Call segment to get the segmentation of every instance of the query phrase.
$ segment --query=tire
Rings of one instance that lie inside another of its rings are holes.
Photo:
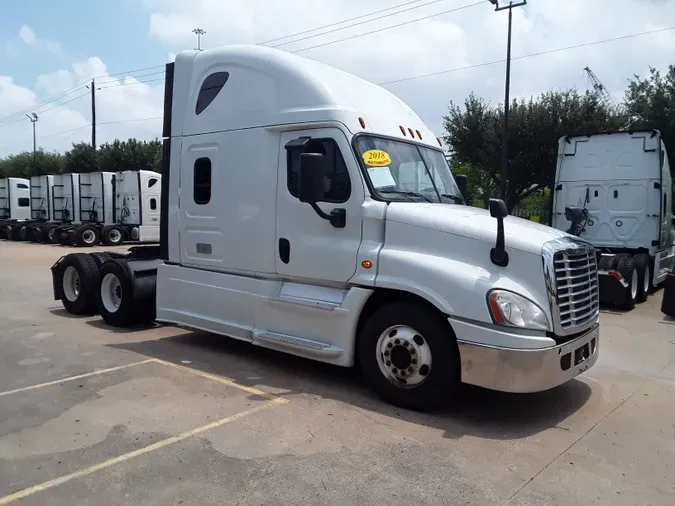
[[[18,236],[20,241],[27,241],[29,237],[28,232],[29,231],[28,227],[24,225],[25,226],[20,227],[18,231]]]
[[[610,270],[611,265],[614,258],[615,257],[601,256],[598,263],[598,270],[606,271]]]
[[[103,264],[107,261],[112,259],[112,258],[108,253],[104,252],[93,252],[89,254],[94,260],[98,268],[100,272],[100,270]]]
[[[618,272],[621,274],[628,284],[628,286],[622,291],[621,298],[619,305],[622,309],[631,310],[634,308],[637,301],[637,295],[639,291],[639,277],[636,263],[634,258],[630,255],[624,254],[619,259],[617,267]]]
[[[47,244],[51,243],[51,238],[53,233],[52,231],[59,225],[52,223],[43,225],[40,229],[40,238],[41,242]]]
[[[26,239],[22,239],[20,231],[26,226],[24,225],[18,224],[14,224],[9,227],[9,232],[8,236],[12,241],[16,241],[20,242],[25,240]]]
[[[48,242],[52,244],[59,244],[60,242],[61,228],[63,227],[60,225],[56,225],[48,230]]]
[[[107,225],[103,227],[101,235],[101,240],[105,246],[112,246],[121,245],[124,239],[124,235],[123,231],[120,226],[114,225]]]
[[[125,260],[111,260],[104,263],[100,271],[100,287],[97,293],[97,305],[101,316],[107,324],[116,327],[126,327],[139,322],[139,312],[134,303],[131,282],[126,270]]]
[[[96,294],[99,284],[99,271],[93,258],[86,254],[80,253],[76,253],[67,256],[64,260],[59,281],[62,289],[62,302],[65,308],[69,313],[77,315],[92,314],[96,312]]]
[[[460,358],[455,336],[450,326],[437,312],[413,303],[395,302],[381,307],[366,321],[359,336],[357,351],[362,372],[369,385],[378,396],[390,403],[403,408],[420,411],[432,410],[446,406],[458,395],[461,382]],[[402,385],[412,379],[419,384],[413,387]],[[407,377],[401,377],[402,371]]]
[[[651,280],[652,276],[651,263],[651,259],[649,255],[645,254],[638,254],[634,256],[634,261],[636,265],[638,274],[638,285],[637,302],[645,302],[647,299],[651,290]]]
[[[41,242],[40,229],[38,226],[31,226],[27,231],[27,240],[33,243],[37,243]]]
[[[76,245],[84,247],[92,247],[99,244],[100,240],[100,235],[99,230],[95,227],[91,225],[84,225],[79,227],[75,230],[76,238]]]
[[[63,228],[58,230],[58,232],[54,235],[58,235],[58,239],[57,243],[63,246],[69,246],[74,245],[74,244],[70,242],[70,238],[68,233],[67,228]]]

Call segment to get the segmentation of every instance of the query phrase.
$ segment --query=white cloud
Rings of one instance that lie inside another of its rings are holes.
[[[97,140],[99,144],[119,138],[136,137],[140,139],[151,139],[161,136],[161,119],[147,119],[160,117],[162,113],[163,85],[161,81],[145,84],[132,77],[117,78],[109,76],[104,62],[99,57],[92,57],[86,60],[74,62],[71,68],[38,76],[34,90],[16,85],[9,76],[0,76],[0,157],[32,148],[32,126],[24,114],[35,112],[39,118],[37,125],[37,145],[48,151],[63,151],[68,149],[73,142],[91,141],[91,109],[90,90],[85,87],[96,76]],[[48,97],[59,97],[43,104]]]
[[[299,53],[346,70],[377,83],[499,60],[505,57],[507,13],[494,11],[487,1],[477,6]],[[252,0],[232,0],[225,2],[210,0],[144,0],[150,16],[150,33],[174,49],[196,47],[196,36],[190,32],[195,27],[203,27],[202,47],[207,48],[223,44],[261,42],[392,6],[392,0],[318,0],[311,2]],[[640,32],[675,24],[667,20],[675,10],[674,0],[537,0],[513,12],[513,57]],[[614,94],[622,95],[626,82],[634,73],[645,74],[649,65],[663,67],[672,62],[672,49],[675,45],[675,30],[523,59],[514,59],[512,66],[512,96],[525,96],[555,88],[574,86],[584,90],[588,80],[582,69],[588,64]],[[450,101],[461,102],[472,91],[495,102],[503,101],[504,63],[490,65],[392,84],[387,87],[411,105],[437,133],[441,134],[441,120]],[[368,32],[452,9],[470,3],[466,0],[452,0],[438,3],[337,32],[285,45],[280,48],[292,51]],[[297,37],[316,35],[319,31]]]
[[[37,40],[36,36],[33,30],[27,25],[23,25],[20,30],[19,33],[20,38],[27,44],[34,44]]]

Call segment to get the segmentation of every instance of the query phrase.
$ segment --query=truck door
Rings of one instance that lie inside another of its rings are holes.
[[[276,240],[276,269],[278,274],[290,279],[345,283],[356,273],[357,253],[362,239],[362,218],[361,209],[365,195],[362,179],[347,138],[337,127],[302,131],[285,132],[280,135],[279,164],[277,187]],[[344,228],[336,228],[316,213],[311,206],[298,200],[298,173],[299,159],[302,152],[323,153],[326,163],[332,164],[333,170],[325,183],[325,201],[317,204],[328,215],[335,209],[344,209],[346,214],[346,224]]]

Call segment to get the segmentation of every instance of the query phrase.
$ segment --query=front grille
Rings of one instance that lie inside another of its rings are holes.
[[[559,252],[554,254],[554,267],[559,319],[559,323],[562,329],[570,331],[577,327],[581,327],[595,320],[599,312],[599,295],[597,265],[595,253],[592,248],[571,252]]]

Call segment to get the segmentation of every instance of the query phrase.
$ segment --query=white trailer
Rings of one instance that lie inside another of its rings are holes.
[[[553,203],[552,226],[567,231],[591,243],[597,250],[601,301],[628,309],[647,299],[651,289],[664,281],[675,265],[675,232],[673,228],[672,199],[672,178],[665,144],[657,130],[645,131],[615,131],[560,138]]]
[[[30,218],[30,181],[24,178],[9,177],[5,178],[0,178],[0,238],[12,238],[12,225],[19,221],[23,221]]]
[[[98,310],[108,324],[118,326],[154,320],[207,331],[339,366],[359,366],[367,383],[383,398],[402,407],[424,410],[451,402],[463,382],[503,391],[528,392],[550,389],[577,376],[597,362],[599,346],[598,284],[594,250],[586,241],[544,225],[508,216],[503,201],[491,200],[489,211],[466,206],[436,137],[407,105],[383,88],[317,62],[274,49],[252,46],[234,46],[198,51],[183,51],[166,68],[160,246],[138,246],[123,255],[115,252],[65,255],[51,267],[54,295],[70,313],[81,314]]]

